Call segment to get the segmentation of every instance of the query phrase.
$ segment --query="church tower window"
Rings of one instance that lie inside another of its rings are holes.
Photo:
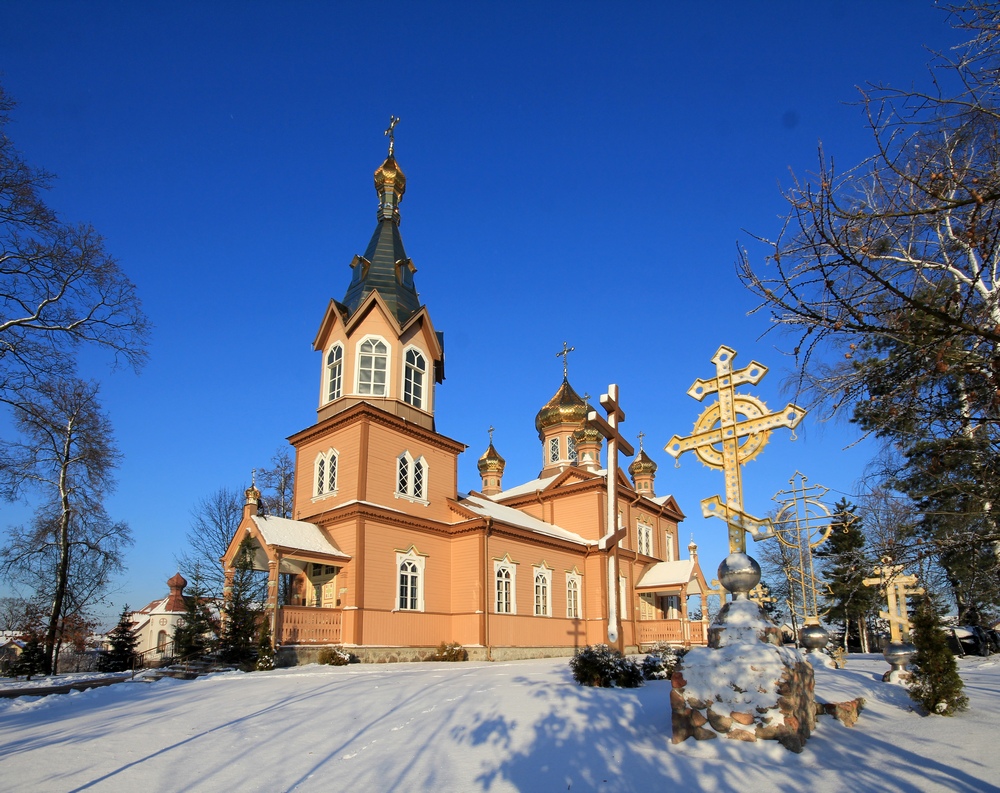
[[[548,442],[548,462],[551,463],[558,462],[559,458],[559,437],[551,437]]]
[[[359,395],[386,396],[387,390],[388,348],[384,341],[380,339],[366,339],[361,344],[359,349],[358,380],[358,391]]]
[[[423,457],[414,459],[408,451],[397,458],[397,488],[396,495],[408,497],[416,500],[425,501],[427,475],[427,464]]]
[[[337,473],[338,453],[332,449],[325,453],[321,453],[317,456],[315,464],[314,496],[318,497],[334,493],[337,488]]]
[[[411,349],[406,352],[404,383],[404,401],[418,408],[424,408],[424,385],[426,370],[426,361],[419,351],[415,349]]]
[[[326,361],[327,387],[327,400],[332,401],[341,397],[342,393],[343,347],[338,344],[329,349]]]
[[[567,437],[567,454],[569,461],[576,462],[578,458],[576,444],[576,440],[574,436],[571,435]]]

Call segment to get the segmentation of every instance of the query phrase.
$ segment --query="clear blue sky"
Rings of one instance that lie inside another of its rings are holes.
[[[93,223],[136,284],[155,327],[149,364],[140,374],[110,373],[99,359],[81,361],[84,374],[98,378],[125,457],[109,512],[136,533],[128,571],[105,614],[164,595],[196,501],[222,486],[242,488],[290,434],[314,422],[321,362],[310,346],[329,299],[344,297],[352,256],[363,251],[376,223],[372,173],[385,155],[388,116],[398,114],[397,159],[408,178],[400,228],[422,298],[446,338],[447,380],[438,388],[437,429],[470,446],[460,459],[459,488],[479,487],[476,465],[492,423],[509,486],[537,476],[542,462],[533,416],[560,385],[562,341],[576,347],[568,363],[571,384],[595,398],[612,382],[619,383],[629,436],[645,432],[645,449],[659,464],[657,494],[673,493],[687,515],[681,538],[694,534],[709,578],[725,553],[725,526],[700,518],[699,500],[724,491],[722,477],[686,454],[679,470],[661,449],[673,433],[687,434],[704,406],[684,394],[695,378],[712,375],[711,357],[721,343],[738,349],[737,366],[757,360],[772,370],[752,392],[777,409],[793,396],[780,390],[791,363],[779,336],[760,337],[768,325],[734,275],[737,243],[760,255],[749,234],[776,235],[784,207],[779,187],[815,168],[818,142],[844,167],[871,153],[854,87],[867,81],[926,82],[927,46],[942,48],[958,39],[931,2],[597,3],[52,2],[8,0],[0,5],[0,79],[18,103],[10,133],[29,161],[59,175],[48,201],[68,219]],[[838,495],[854,493],[871,449],[847,447],[857,439],[852,426],[806,418],[793,444],[783,429],[744,474],[747,511],[763,516],[797,469]],[[21,519],[23,509],[1,505],[0,528]]]

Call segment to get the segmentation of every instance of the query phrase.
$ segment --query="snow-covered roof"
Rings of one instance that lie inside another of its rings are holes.
[[[694,576],[694,562],[690,559],[684,560],[659,562],[650,567],[644,574],[636,586],[636,589],[653,589],[678,586],[688,584]]]
[[[497,499],[504,499],[511,497],[542,490],[555,479],[558,474],[547,477],[531,480],[520,485],[515,486],[505,490],[493,497]]]
[[[306,522],[276,517],[253,516],[253,520],[257,526],[265,543],[303,551],[309,551],[347,559],[352,558],[338,549],[315,524]]]
[[[565,540],[582,545],[597,545],[594,541],[588,540],[577,534],[552,524],[533,517],[520,511],[494,502],[487,497],[468,494],[461,498],[461,504],[468,509],[483,517],[490,517],[501,522],[541,534]]]

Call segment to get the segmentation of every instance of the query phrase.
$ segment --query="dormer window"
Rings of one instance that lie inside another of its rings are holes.
[[[374,338],[364,340],[359,347],[358,380],[358,394],[382,397],[386,396],[387,390],[388,350],[387,345],[381,339]]]
[[[426,362],[424,357],[417,349],[410,349],[406,352],[404,378],[404,392],[403,397],[404,401],[418,408],[424,409],[424,395],[426,368]]]

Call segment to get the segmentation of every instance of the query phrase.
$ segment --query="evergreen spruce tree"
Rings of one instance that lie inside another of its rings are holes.
[[[206,654],[213,649],[218,631],[217,622],[213,616],[205,593],[204,582],[199,565],[195,565],[191,573],[191,579],[185,596],[185,614],[174,628],[174,656],[185,658]]]
[[[258,625],[262,611],[264,593],[253,568],[253,557],[254,551],[252,542],[248,536],[241,544],[234,565],[233,575],[222,607],[223,623],[220,638],[220,656],[229,663],[242,664],[252,661],[256,648],[255,640],[258,634]]]
[[[45,654],[43,645],[38,634],[32,630],[26,641],[21,653],[13,665],[11,671],[14,676],[23,676],[29,681],[33,675],[43,673],[45,664]]]
[[[120,672],[132,669],[137,656],[136,649],[139,640],[134,631],[134,626],[129,607],[126,603],[123,609],[118,623],[109,635],[110,650],[101,655],[98,665],[99,670],[103,672]]]
[[[929,713],[949,715],[967,708],[968,700],[963,691],[964,684],[958,672],[957,663],[948,645],[946,634],[941,625],[941,620],[929,596],[924,596],[914,613],[911,623],[911,640],[918,650],[911,661],[914,668],[909,686],[909,695]]]
[[[260,635],[258,643],[258,650],[256,666],[256,670],[263,671],[273,669],[275,665],[274,649],[272,646],[270,625],[270,621],[265,617],[260,631]]]
[[[879,594],[876,588],[866,586],[863,582],[873,563],[866,552],[866,542],[862,527],[855,515],[856,506],[842,498],[835,506],[831,533],[825,542],[818,546],[815,553],[816,557],[824,562],[824,578],[831,589],[825,600],[829,608],[826,620],[843,624],[843,646],[847,650],[850,637],[856,637],[863,651],[866,647],[865,636],[867,617],[878,610]]]

